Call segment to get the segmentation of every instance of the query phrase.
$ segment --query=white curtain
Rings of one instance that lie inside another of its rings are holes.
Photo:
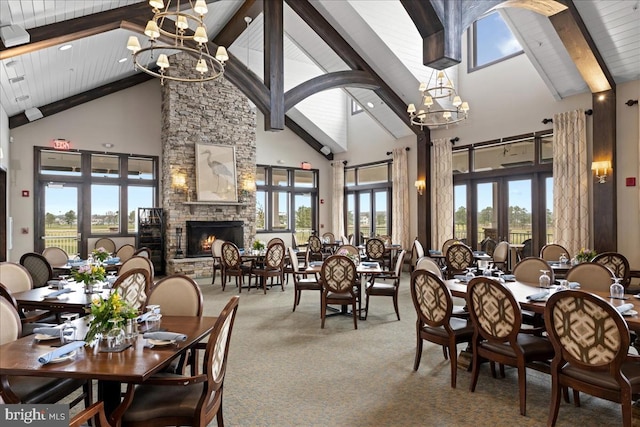
[[[453,194],[452,155],[451,144],[446,138],[433,140],[431,163],[431,199],[432,203],[431,210],[432,216],[431,229],[432,239],[430,248],[434,249],[440,249],[446,240],[454,237],[453,222],[454,207]]]
[[[553,210],[555,218],[555,242],[560,244],[569,250],[572,254],[576,254],[580,249],[589,247],[589,181],[591,177],[590,169],[587,164],[587,149],[585,119],[584,111],[580,109],[573,111],[557,114],[553,118],[554,143],[553,162]]]
[[[396,148],[392,150],[393,161],[392,168],[392,180],[393,184],[392,199],[392,242],[399,244],[406,249],[410,247],[411,243],[409,235],[409,225],[408,221],[409,209],[408,163],[407,157],[407,152],[405,148]]]
[[[333,192],[332,207],[332,231],[336,239],[339,240],[345,234],[344,227],[344,164],[340,161],[333,161]]]

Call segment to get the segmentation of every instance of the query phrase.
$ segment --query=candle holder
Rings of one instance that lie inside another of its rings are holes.
[[[182,232],[182,228],[177,226],[176,230],[177,240],[177,248],[175,258],[178,259],[184,258],[184,254],[181,248]]]

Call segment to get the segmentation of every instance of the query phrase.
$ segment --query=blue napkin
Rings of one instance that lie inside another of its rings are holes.
[[[309,266],[313,267],[322,266],[323,262],[321,261],[314,261],[309,263]]]
[[[630,303],[626,303],[628,304],[624,304],[615,307],[618,312],[621,313],[621,314],[633,309],[634,307],[634,305]]]
[[[64,288],[50,293],[46,295],[45,294],[45,298],[54,298],[58,296],[63,294],[72,292],[73,290],[69,288]]]
[[[36,334],[41,334],[51,336],[59,336],[60,334],[61,328],[59,327],[46,327],[42,326],[44,327],[37,327],[33,329],[33,333]]]
[[[149,316],[157,314],[152,311],[148,311],[150,312],[146,312],[139,316],[135,318],[135,319],[137,323],[141,323],[145,321],[149,318]]]
[[[163,332],[159,331],[157,332],[148,332],[143,334],[143,338],[148,339],[152,339],[162,341],[185,341],[187,338],[187,336],[183,334],[170,332]]]
[[[549,291],[543,291],[538,293],[527,296],[526,299],[531,301],[535,301],[542,300],[549,295]]]
[[[463,282],[467,282],[468,281],[466,275],[454,275],[454,279],[456,279]]]
[[[438,250],[429,250],[429,254],[432,255],[442,255],[442,251]]]
[[[361,264],[363,267],[370,268],[375,268],[379,266],[380,265],[376,262],[361,262]]]
[[[576,289],[580,288],[580,283],[576,282],[570,282],[568,283],[569,289]]]
[[[64,345],[40,356],[39,355],[38,361],[43,364],[49,363],[53,360],[65,356],[79,348],[83,347],[86,343],[83,341],[76,341],[71,343]]]
[[[514,281],[516,280],[515,275],[505,274],[501,277],[506,281]]]
[[[112,265],[116,264],[120,262],[120,258],[118,257],[113,257],[115,258],[107,259],[105,264]]]

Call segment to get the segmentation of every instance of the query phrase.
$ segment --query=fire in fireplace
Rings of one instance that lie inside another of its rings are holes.
[[[239,247],[244,247],[243,221],[186,221],[186,245],[187,243],[186,254],[187,257],[202,257],[211,255],[211,246],[216,239],[220,239],[232,242]]]

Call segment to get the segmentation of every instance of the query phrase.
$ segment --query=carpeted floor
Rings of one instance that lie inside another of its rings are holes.
[[[417,373],[412,370],[415,353],[415,314],[405,273],[400,296],[401,321],[396,320],[391,299],[384,297],[372,298],[368,321],[358,321],[358,330],[354,330],[351,317],[340,316],[328,318],[324,329],[320,328],[319,294],[313,291],[303,292],[301,304],[292,313],[293,285],[287,286],[284,293],[276,286],[265,295],[261,291],[242,292],[230,349],[223,406],[226,426],[433,426],[546,426],[550,397],[550,376],[534,371],[528,370],[527,417],[519,416],[517,377],[515,370],[507,368],[506,379],[492,379],[487,365],[483,366],[475,393],[469,392],[470,373],[459,369],[457,389],[450,389],[449,362],[444,360],[440,346],[425,343],[421,365]],[[581,408],[562,402],[557,426],[586,426],[621,425],[619,405],[581,394]],[[201,279],[206,315],[217,315],[237,288],[229,285],[224,293],[218,284],[211,287],[210,279]]]

